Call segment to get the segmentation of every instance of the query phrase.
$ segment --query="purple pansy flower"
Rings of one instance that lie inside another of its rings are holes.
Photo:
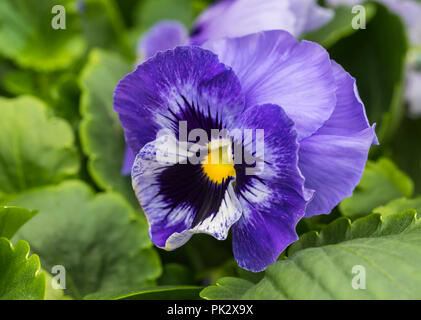
[[[231,227],[234,255],[240,267],[253,271],[260,271],[276,260],[281,252],[298,238],[295,229],[297,223],[302,217],[328,213],[345,197],[350,195],[360,180],[371,144],[378,142],[373,127],[369,125],[354,79],[336,63],[330,60],[328,53],[318,44],[306,41],[299,42],[290,33],[283,31],[267,31],[240,37],[208,41],[202,47],[184,46],[156,54],[119,82],[114,95],[114,109],[118,114],[125,132],[126,141],[136,158],[132,171],[133,188],[149,222],[149,233],[153,243],[169,251],[183,245],[194,233],[207,233],[220,240],[225,239]],[[207,133],[209,140],[205,143],[195,140],[197,149],[188,149],[187,133],[194,136],[197,129]],[[212,129],[234,131],[233,135],[214,135]],[[255,162],[236,161],[241,157],[251,156]],[[180,123],[185,123],[186,136],[181,135]],[[247,129],[256,132],[247,138],[244,133]],[[216,154],[220,162],[208,162]],[[263,135],[256,134],[263,129]]]
[[[190,38],[185,27],[177,21],[162,21],[153,26],[139,41],[138,49],[139,61],[142,62],[151,57],[156,53],[187,44],[202,45],[205,41],[228,37],[238,37],[257,32],[269,30],[284,30],[298,36],[305,32],[315,30],[328,22],[333,16],[333,11],[319,6],[315,0],[225,0],[220,1],[206,9],[198,18],[192,29]],[[135,157],[130,149],[126,148],[122,172],[124,174],[129,174]]]

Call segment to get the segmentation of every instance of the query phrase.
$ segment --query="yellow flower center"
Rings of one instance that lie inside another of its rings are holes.
[[[215,183],[221,184],[222,182],[230,177],[235,177],[236,175],[233,160],[232,152],[231,141],[227,139],[220,139],[222,140],[211,141],[208,145],[208,154],[202,162],[202,167],[203,171],[208,179]]]

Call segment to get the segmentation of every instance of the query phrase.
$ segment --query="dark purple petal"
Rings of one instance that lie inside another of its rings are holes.
[[[164,51],[175,48],[177,46],[187,45],[189,41],[188,33],[184,25],[176,21],[163,21],[156,24],[150,29],[147,32],[140,40],[138,47],[138,52],[140,56],[141,60],[145,60],[151,57],[155,54],[160,51]]]
[[[158,246],[167,250],[172,250],[184,244],[194,233],[205,233],[211,235],[220,240],[224,240],[227,236],[230,228],[241,216],[241,207],[232,187],[232,181],[217,185],[212,185],[203,179],[201,166],[181,162],[186,157],[181,146],[177,144],[177,140],[171,135],[164,135],[156,140],[145,145],[137,156],[132,171],[132,182],[137,197],[144,211],[149,223],[149,233],[153,243]],[[201,209],[209,211],[209,215],[197,224],[194,223],[195,217]],[[222,193],[215,199],[215,188]],[[171,159],[172,155],[177,155],[178,159]]]
[[[321,214],[329,214],[334,207],[344,198],[352,195],[353,191],[360,181],[367,159],[369,150],[372,144],[378,144],[374,128],[370,126],[366,116],[364,106],[359,96],[355,81],[342,67],[333,62],[333,66],[337,87],[337,105],[331,117],[319,131],[312,136],[301,141],[299,155],[299,166],[306,180],[305,186],[316,191],[312,200],[307,207],[306,217]]]
[[[253,144],[249,144],[246,149],[254,150],[257,156],[263,150],[264,162],[258,162],[260,171],[254,175],[247,177],[237,169],[236,188],[243,212],[241,219],[232,227],[233,247],[234,255],[240,267],[256,272],[263,270],[277,259],[280,253],[290,244],[298,239],[295,229],[297,222],[304,216],[306,204],[312,193],[304,189],[304,179],[298,168],[298,147],[297,136],[293,122],[278,105],[263,105],[248,109],[237,123],[237,128],[264,129],[264,137],[256,138]],[[261,145],[262,139],[265,145]]]
[[[129,147],[126,146],[125,151],[123,162],[122,173],[124,175],[128,175],[132,172],[131,171],[135,158],[135,156]]]
[[[315,43],[305,41],[299,42],[289,33],[282,31],[268,31],[239,38],[210,41],[204,44],[204,47],[218,54],[219,59],[227,65],[231,66],[240,80],[246,99],[246,107],[250,107],[255,105],[269,103],[280,105],[294,122],[300,139],[310,136],[320,128],[330,117],[336,104],[336,85],[329,56],[325,49]]]
[[[228,0],[219,2],[205,10],[198,18],[191,34],[191,43],[199,45],[210,39],[218,39],[228,37],[238,37],[266,30],[286,30],[293,33],[295,26],[295,17],[289,6],[289,1],[271,0],[243,0],[239,1],[233,0]]]
[[[124,129],[126,142],[135,155],[148,142],[155,140],[157,132],[163,128],[170,128],[174,126],[174,115],[181,114],[186,111],[189,107],[194,106],[195,112],[208,113],[211,119],[230,119],[239,114],[244,108],[244,99],[239,82],[233,71],[218,61],[217,56],[211,52],[197,47],[177,47],[176,49],[158,53],[120,81],[114,93],[114,109],[119,115],[120,120]]]

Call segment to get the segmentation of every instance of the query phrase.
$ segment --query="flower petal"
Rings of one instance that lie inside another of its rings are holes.
[[[156,140],[145,145],[136,157],[132,172],[133,185],[138,199],[148,219],[150,236],[154,244],[167,250],[172,250],[181,246],[195,233],[204,233],[209,234],[220,240],[225,239],[232,224],[236,222],[241,216],[241,208],[232,186],[232,182],[218,187],[224,188],[222,197],[216,207],[207,184],[196,175],[195,169],[191,164],[182,163],[189,155],[188,150],[183,144],[179,144],[172,134],[163,134]],[[215,211],[198,224],[194,225],[194,217],[202,207],[210,212]]]
[[[315,43],[305,41],[299,42],[287,32],[281,31],[268,31],[239,38],[218,40],[205,43],[204,47],[218,54],[219,59],[227,65],[231,66],[240,80],[246,99],[246,107],[268,103],[280,105],[294,122],[300,139],[307,137],[317,131],[331,115],[336,103],[336,86],[328,53],[322,47]]]
[[[126,146],[125,151],[123,162],[123,166],[121,172],[124,175],[129,175],[131,172],[132,168],[135,158],[135,156],[129,147]]]
[[[364,106],[359,97],[355,81],[342,67],[333,62],[334,73],[337,84],[337,93],[338,103],[332,116],[318,132],[312,136],[301,141],[299,155],[299,166],[306,180],[305,186],[316,191],[312,200],[307,207],[306,218],[319,214],[329,214],[334,207],[344,198],[350,196],[360,180],[367,160],[369,150],[372,144],[378,144],[374,128],[370,127],[365,113]]]
[[[170,128],[174,126],[174,116],[180,113],[194,105],[197,112],[205,113],[215,120],[216,118],[229,119],[240,113],[244,107],[244,97],[241,92],[241,86],[234,72],[218,61],[217,56],[211,52],[197,47],[177,47],[176,49],[158,53],[120,81],[114,93],[114,109],[118,114],[125,132],[126,141],[135,155],[147,142],[155,140],[157,132],[163,128]]]
[[[188,33],[185,27],[182,23],[175,21],[161,21],[153,26],[148,31],[140,40],[138,46],[138,53],[140,57],[140,60],[144,60],[148,59],[160,51],[164,51],[175,48],[177,46],[187,45],[189,41]]]
[[[228,37],[238,37],[266,30],[286,30],[293,33],[295,29],[295,17],[289,7],[289,1],[271,0],[243,0],[239,1],[233,0],[228,0],[219,2],[204,11],[199,17],[193,29],[191,36],[191,43],[199,45],[210,39],[218,39]]]
[[[337,104],[329,120],[318,130],[317,134],[337,135],[341,135],[345,136],[354,134],[370,127],[364,105],[359,95],[356,80],[337,63],[332,60],[332,68],[336,84],[336,90]]]
[[[414,44],[421,44],[421,38],[419,38],[420,34],[421,23],[420,19],[421,15],[421,4],[416,1],[412,0],[383,0],[379,2],[381,2],[385,5],[392,11],[399,15],[403,20],[405,24],[409,31],[410,40]]]
[[[291,9],[294,14],[296,18],[296,22],[295,35],[300,35],[306,32],[309,32],[317,29],[329,22],[334,16],[334,11],[331,9],[324,8],[318,5],[317,0],[293,0],[291,3]]]
[[[411,70],[408,72],[407,83],[406,94],[406,98],[410,106],[409,111],[410,115],[414,117],[419,117],[421,114],[421,71]]]
[[[279,254],[291,243],[298,239],[295,229],[297,222],[304,216],[306,204],[311,197],[311,192],[304,189],[304,179],[298,168],[298,147],[297,136],[293,122],[278,105],[263,105],[247,109],[237,124],[237,128],[264,129],[264,136],[256,137],[254,143],[246,145],[246,149],[250,149],[254,145],[256,155],[263,154],[264,162],[258,162],[258,172],[253,175],[247,175],[236,167],[237,176],[236,181],[236,191],[239,195],[243,213],[242,217],[233,227],[232,235],[234,255],[240,267],[256,272],[264,269],[278,258]]]

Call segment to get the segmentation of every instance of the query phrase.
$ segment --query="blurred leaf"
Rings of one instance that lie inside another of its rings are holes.
[[[144,0],[139,5],[135,12],[136,16],[135,20],[138,28],[144,31],[156,23],[162,20],[176,20],[184,24],[189,28],[193,21],[193,8],[191,0]]]
[[[2,84],[7,91],[13,94],[18,95],[24,94],[37,95],[37,85],[35,81],[34,75],[29,72],[20,70],[13,70],[5,74]]]
[[[193,276],[192,270],[185,266],[180,264],[174,263],[164,264],[162,275],[158,281],[158,284],[162,286],[171,285],[195,285],[195,280]]]
[[[4,237],[9,239],[13,237],[16,232],[28,221],[33,217],[34,217],[37,211],[29,211],[29,210],[17,207],[8,207],[4,206],[0,208],[0,237]]]
[[[21,205],[28,208],[37,208],[39,213],[17,233],[16,237],[30,241],[33,251],[39,254],[45,269],[49,270],[55,265],[61,265],[65,267],[67,288],[65,294],[71,295],[76,298],[80,298],[89,293],[111,289],[116,290],[131,285],[141,286],[150,284],[150,280],[156,279],[162,273],[159,258],[149,240],[147,232],[147,223],[144,218],[137,217],[129,204],[120,195],[110,193],[95,195],[89,187],[80,181],[68,181],[56,187],[47,187],[20,194],[10,202],[14,205]]]
[[[72,10],[72,5],[75,1],[67,0],[44,0],[40,1],[26,0],[2,0],[0,3],[0,44],[0,53],[12,60],[22,67],[39,71],[48,72],[69,67],[72,63],[84,53],[85,49],[85,43],[75,28],[77,24],[76,17]],[[52,20],[55,15],[51,13],[54,5],[63,5],[66,10],[66,30],[56,30],[52,28]]]
[[[262,279],[264,273],[260,272],[256,273],[240,268],[234,258],[232,258],[232,252],[231,254],[231,258],[224,263],[212,268],[208,268],[204,270],[197,273],[197,278],[202,280],[201,284],[206,285],[210,285],[217,284],[219,279],[224,278],[231,277],[240,278],[248,281],[254,283],[256,283]]]
[[[117,1],[116,3],[119,8],[120,11],[124,21],[126,27],[133,27],[134,21],[134,15],[135,9],[139,4],[139,3],[144,0],[126,0],[122,1]]]
[[[392,200],[403,196],[410,197],[413,192],[413,183],[409,177],[398,169],[390,160],[383,158],[376,162],[368,162],[360,183],[356,188],[352,197],[344,199],[339,206],[342,213],[346,216],[353,218],[359,217],[371,213],[374,208],[387,203]]]
[[[328,23],[319,29],[315,31],[306,34],[301,37],[307,40],[316,42],[320,44],[326,48],[330,47],[340,40],[340,39],[345,38],[358,31],[352,27],[352,21],[357,14],[352,13],[352,8],[345,6],[339,6],[334,9],[335,13],[334,18]],[[366,12],[366,22],[369,22],[374,16],[376,12],[376,6],[372,3],[366,3],[364,5]]]
[[[417,197],[419,198],[412,199],[402,198],[394,200],[383,206],[374,209],[373,212],[381,214],[382,216],[386,216],[396,214],[403,211],[413,209],[417,210],[417,212],[421,212],[421,197]]]
[[[138,290],[129,290],[113,291],[91,294],[85,297],[85,299],[90,300],[195,300],[200,299],[199,294],[203,288],[195,286],[160,286],[158,287],[153,287],[141,288]]]
[[[191,0],[142,0],[134,10],[134,16],[135,25],[132,29],[129,34],[130,43],[133,48],[137,48],[139,40],[144,33],[155,24],[164,20],[174,20],[183,23],[188,29],[193,24],[195,7],[193,5]]]
[[[223,241],[218,240],[213,237],[206,234],[195,234],[185,245],[176,250],[170,251],[163,251],[161,255],[165,264],[170,263],[177,263],[184,264],[188,267],[193,270],[194,280],[213,281],[213,274],[222,272],[223,275],[226,275],[226,267],[231,271],[233,266],[224,266],[228,259],[232,259],[232,250],[230,236],[227,240]]]
[[[214,1],[210,0],[192,0],[193,16],[196,17],[200,14],[209,6],[211,6]]]
[[[79,13],[80,23],[85,37],[91,47],[98,47],[115,50],[118,50],[129,58],[134,58],[135,52],[131,53],[132,49],[129,47],[126,29],[118,7],[114,0],[84,0],[84,4]]]
[[[0,238],[0,300],[41,300],[45,298],[46,282],[45,274],[41,272],[39,259],[37,255],[33,255],[29,257],[29,253],[30,249],[28,243],[24,241],[18,241],[14,247],[6,238]]]
[[[78,79],[76,74],[68,72],[60,75],[49,88],[49,97],[51,101],[51,106],[56,116],[66,119],[72,126],[76,130],[79,124],[80,118],[79,105],[80,93],[80,89],[78,83]]]
[[[122,129],[117,115],[113,110],[113,96],[114,90],[119,80],[132,71],[132,68],[123,60],[118,55],[99,50],[93,50],[90,54],[88,61],[80,76],[79,82],[82,90],[81,103],[81,110],[82,120],[80,126],[80,136],[82,147],[89,160],[88,165],[88,170],[96,184],[102,189],[109,191],[116,191],[121,193],[133,204],[138,206],[131,184],[130,178],[122,175],[121,172],[125,148],[125,143]]]
[[[367,25],[365,30],[360,30],[348,37],[342,39],[329,49],[332,58],[344,67],[350,74],[356,78],[359,91],[362,99],[365,104],[369,121],[378,123],[378,134],[380,143],[385,143],[394,133],[398,127],[404,112],[402,97],[402,91],[404,78],[406,55],[408,48],[406,29],[400,18],[381,5],[377,5],[376,15]]]
[[[46,102],[50,108],[54,111],[54,115],[66,119],[75,128],[76,125],[80,118],[79,111],[79,102],[80,90],[77,81],[77,77],[74,71],[62,73],[54,72],[48,74],[35,72],[27,70],[11,70],[3,77],[3,88],[13,95],[32,95]]]
[[[57,183],[66,178],[77,174],[79,166],[78,155],[74,145],[74,138],[71,128],[65,121],[47,116],[47,107],[39,100],[32,97],[21,97],[14,99],[8,99],[0,98],[0,126],[1,130],[0,141],[0,196],[20,192],[33,187]]]
[[[288,259],[276,262],[267,268],[264,279],[257,284],[249,288],[240,298],[245,299],[395,299],[421,299],[421,275],[418,268],[421,263],[421,221],[415,217],[417,213],[413,210],[384,218],[377,214],[373,214],[355,221],[351,224],[350,220],[342,218],[328,226],[319,233],[313,232],[304,235],[289,250],[290,255]],[[355,290],[352,285],[352,280],[362,272],[355,272],[355,265],[364,268],[365,272],[366,286],[365,290]],[[230,289],[234,291],[232,298],[237,298],[241,290],[236,290],[229,281],[226,285],[225,292]]]
[[[212,300],[239,300],[244,294],[247,290],[253,287],[253,283],[243,279],[230,277],[226,277],[218,280],[215,286],[210,286],[201,291],[200,295],[203,299]]]
[[[420,146],[421,132],[421,118],[413,119],[406,118],[402,123],[397,133],[385,151],[385,154],[393,159],[397,165],[413,179],[415,183],[415,189],[417,194],[421,194],[421,150]]]
[[[5,95],[5,91],[4,84],[5,79],[10,72],[14,69],[11,63],[5,59],[4,60],[1,56],[0,59],[0,93],[1,95]]]

